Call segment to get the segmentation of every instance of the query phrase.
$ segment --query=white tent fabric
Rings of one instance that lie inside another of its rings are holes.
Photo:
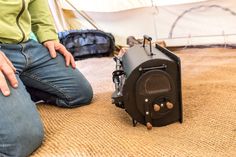
[[[112,0],[104,4],[104,12],[101,12],[98,3],[102,1],[85,1],[90,5],[84,6],[82,5],[86,3],[79,0],[74,1],[70,0],[74,5],[78,9],[82,8],[96,23],[102,30],[113,33],[115,36],[118,44],[124,45],[126,42],[126,38],[131,35],[141,39],[144,34],[150,35],[155,40],[165,40],[168,46],[204,45],[209,44],[236,44],[236,4],[234,0],[229,0],[225,1],[219,0],[211,0],[194,2],[175,5],[166,5],[158,6],[162,2],[159,0],[155,1],[147,0]],[[107,6],[117,6],[117,9],[113,9],[113,12],[107,12]],[[95,10],[95,6],[98,5],[96,13]],[[66,8],[65,4],[61,6]],[[62,4],[66,2],[62,0]],[[89,6],[92,8],[85,8]]]
[[[54,22],[57,30],[58,32],[63,31],[68,29],[67,24],[64,17],[62,7],[62,3],[61,5],[60,1],[54,0],[48,0],[49,8],[50,6],[51,13],[54,18]]]
[[[143,7],[149,7],[153,5],[161,6],[166,5],[182,4],[189,3],[204,1],[207,1],[205,0],[68,0],[79,9],[82,10],[96,12],[114,12],[126,10]],[[66,1],[67,0],[60,0],[61,3],[64,9],[74,9],[70,7]]]

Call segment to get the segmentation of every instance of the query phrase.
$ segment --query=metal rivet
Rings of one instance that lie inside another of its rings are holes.
[[[149,115],[149,113],[150,112],[146,111],[146,115]]]
[[[146,102],[150,101],[146,98],[145,101]]]

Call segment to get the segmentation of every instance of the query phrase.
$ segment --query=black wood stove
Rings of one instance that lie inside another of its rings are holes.
[[[158,45],[152,46],[151,42],[152,38],[145,35],[143,44],[139,44],[132,47],[121,57],[115,57],[114,59],[116,63],[116,69],[113,73],[113,81],[115,85],[115,90],[112,96],[113,103],[118,107],[123,108],[132,117],[134,127],[138,122],[146,125],[149,130],[154,126],[164,126],[178,121],[182,124],[182,105],[181,82],[181,70],[180,59],[174,54],[165,48]],[[147,46],[144,42],[148,40],[150,44]]]

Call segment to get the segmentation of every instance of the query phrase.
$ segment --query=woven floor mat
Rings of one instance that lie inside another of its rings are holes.
[[[89,105],[74,109],[68,109],[56,107],[48,104],[39,104],[38,107],[40,113],[45,127],[45,138],[42,146],[31,156],[36,157],[84,157],[88,156],[115,157],[135,157],[142,156],[146,157],[161,156],[174,156],[178,157],[187,156],[199,157],[197,156],[231,157],[236,156],[236,50],[230,49],[220,49],[214,48],[210,49],[187,49],[175,53],[181,58],[182,64],[182,82],[184,117],[184,123],[176,123],[163,127],[155,127],[149,132],[144,125],[139,124],[133,128],[131,120],[127,113],[123,110],[115,107],[111,102],[111,95],[114,90],[111,74],[115,67],[115,64],[112,58],[95,58],[79,61],[77,66],[91,82],[95,93],[93,102]]]

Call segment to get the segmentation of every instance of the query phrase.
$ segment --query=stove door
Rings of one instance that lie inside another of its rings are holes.
[[[173,108],[173,104],[172,97],[174,97],[175,90],[176,88],[174,84],[173,80],[169,74],[166,71],[162,70],[151,70],[142,74],[139,78],[136,83],[136,103],[138,111],[145,117],[145,121],[147,122],[151,122],[153,124],[158,124],[158,121],[164,117],[169,113],[171,112]],[[162,122],[163,124],[163,119]]]

